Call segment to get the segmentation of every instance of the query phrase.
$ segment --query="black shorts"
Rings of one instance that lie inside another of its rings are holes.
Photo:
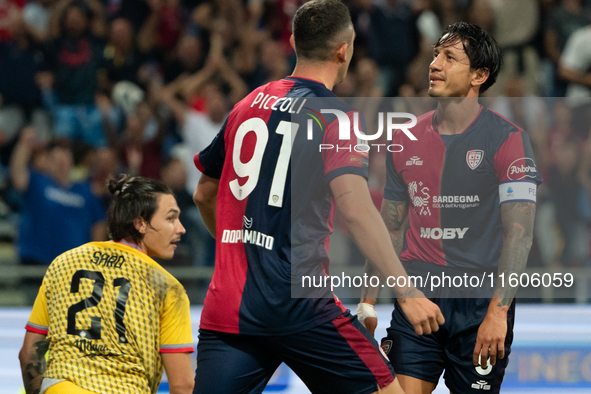
[[[486,314],[491,299],[479,298],[441,298],[432,300],[439,306],[446,321],[435,334],[418,336],[396,302],[387,336],[382,341],[382,348],[388,356],[396,373],[409,376],[430,382],[437,383],[443,371],[446,385],[453,394],[499,393],[511,349],[513,334],[515,303],[511,305],[507,314],[507,322],[508,330],[505,341],[505,357],[501,359],[497,358],[496,364],[485,369],[473,366],[473,352],[475,347],[478,329]]]
[[[282,336],[259,336],[230,334],[207,330],[200,330],[197,352],[197,366],[194,393],[203,394],[216,393],[261,393],[274,372],[283,361],[302,379],[312,393],[351,393],[368,394],[388,385],[394,380],[394,373],[390,364],[382,354],[377,343],[365,328],[348,311],[333,320],[303,332]]]

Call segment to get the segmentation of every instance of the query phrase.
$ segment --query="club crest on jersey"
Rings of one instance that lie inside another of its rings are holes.
[[[469,167],[473,170],[477,168],[481,163],[483,159],[484,155],[484,154],[483,150],[471,150],[467,152],[466,160]]]
[[[381,344],[380,348],[385,354],[387,356],[392,348],[393,342],[392,340],[384,340]]]

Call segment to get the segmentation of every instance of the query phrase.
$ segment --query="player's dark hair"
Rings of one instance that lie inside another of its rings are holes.
[[[296,13],[293,20],[293,32],[297,57],[313,60],[326,61],[330,59],[335,48],[343,42],[348,42],[352,37],[343,37],[343,33],[352,26],[352,22],[348,8],[339,0],[313,0],[306,3],[299,8]]]
[[[142,240],[143,236],[134,226],[134,220],[139,217],[149,223],[158,208],[158,198],[160,194],[173,194],[172,190],[167,186],[161,182],[149,178],[139,177],[130,177],[123,175],[121,179],[117,181],[111,179],[108,182],[108,190],[114,197],[108,209],[108,225],[109,237],[114,241],[119,241],[122,239],[129,239],[138,244]]]
[[[503,62],[502,52],[498,44],[492,36],[476,25],[465,22],[458,22],[447,26],[441,37],[435,45],[435,47],[444,47],[455,44],[458,40],[462,43],[465,52],[469,60],[471,70],[487,69],[490,73],[486,81],[480,86],[480,93],[482,93],[495,83]]]

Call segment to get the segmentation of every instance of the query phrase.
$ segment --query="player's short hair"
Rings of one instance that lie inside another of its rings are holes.
[[[348,8],[339,0],[312,0],[302,5],[297,11],[293,20],[293,32],[297,57],[313,60],[324,61],[329,60],[337,46],[351,39],[352,29],[350,33],[347,30],[353,26]]]
[[[119,241],[122,239],[130,239],[138,244],[142,240],[143,236],[134,226],[134,220],[139,217],[149,223],[158,208],[158,198],[160,194],[168,194],[173,195],[172,190],[166,185],[161,182],[149,178],[139,177],[129,177],[125,175],[118,181],[108,180],[108,186],[109,192],[114,195],[108,210],[108,225],[109,237],[114,241]]]
[[[435,45],[435,47],[443,47],[455,44],[458,41],[462,42],[464,50],[469,60],[471,70],[488,69],[489,73],[489,78],[480,86],[480,93],[482,93],[495,83],[503,62],[502,52],[498,44],[493,37],[477,25],[465,22],[458,22],[447,26],[441,37]]]

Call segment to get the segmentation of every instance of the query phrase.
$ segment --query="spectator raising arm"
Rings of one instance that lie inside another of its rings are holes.
[[[19,141],[16,146],[10,160],[10,174],[14,187],[19,191],[23,192],[27,190],[29,185],[30,175],[29,169],[28,167],[31,156],[33,146],[35,142],[35,130],[31,128],[25,128],[23,131]]]
[[[229,96],[233,104],[241,100],[246,95],[247,87],[243,80],[233,68],[229,64],[223,53],[223,49],[222,38],[219,33],[213,33],[210,42],[210,51],[205,66],[201,71],[194,74],[185,81],[182,85],[182,93],[185,98],[191,97],[215,76],[222,82],[226,82],[230,88],[230,92]]]

